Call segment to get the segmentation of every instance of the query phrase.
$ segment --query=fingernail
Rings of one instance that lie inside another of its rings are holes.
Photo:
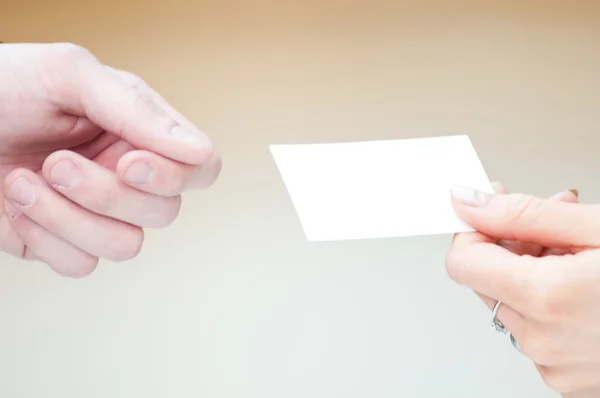
[[[483,192],[464,187],[451,187],[451,194],[454,199],[466,205],[476,207],[483,207],[488,203],[492,196]]]
[[[576,189],[570,189],[569,191],[573,193],[576,197],[579,197],[579,191]]]
[[[154,175],[154,168],[148,163],[144,161],[137,161],[132,164],[125,172],[123,177],[126,182],[137,184],[145,184],[150,183]]]
[[[180,126],[176,126],[171,129],[171,135],[176,139],[184,143],[196,145],[204,147],[212,147],[212,144],[208,138],[203,134],[194,133],[185,129]]]
[[[52,184],[62,187],[66,188],[70,188],[74,186],[77,182],[79,177],[79,172],[73,162],[69,160],[61,160],[54,165],[51,169],[49,174],[50,178]]]
[[[20,178],[15,181],[12,184],[9,188],[8,193],[9,197],[15,202],[23,206],[30,206],[35,203],[36,197],[35,189],[31,182],[24,178]]]
[[[19,210],[8,201],[5,201],[5,209],[6,213],[13,219],[15,219],[18,217],[22,214]]]

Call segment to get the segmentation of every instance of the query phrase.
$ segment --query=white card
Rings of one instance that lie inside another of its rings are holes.
[[[471,227],[458,218],[451,205],[450,188],[455,185],[469,187],[489,193],[494,192],[468,135],[442,137],[325,144],[272,145],[270,149],[299,217],[308,241],[323,241],[382,238],[442,234],[473,231]]]

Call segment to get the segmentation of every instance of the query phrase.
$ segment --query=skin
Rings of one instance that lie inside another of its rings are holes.
[[[0,194],[0,250],[22,258],[45,262],[62,276],[83,277],[94,270],[100,258],[121,262],[135,257],[143,246],[143,228],[165,228],[177,217],[181,204],[181,194],[187,190],[207,188],[217,179],[221,169],[221,160],[208,137],[174,109],[139,77],[101,64],[89,51],[76,45],[58,43],[54,44],[0,44],[0,177],[2,184]]]
[[[508,194],[504,188],[496,185],[496,195],[489,195],[462,187],[456,187],[452,192],[454,209],[460,217],[475,228],[477,233],[457,234],[447,258],[447,270],[452,279],[476,292],[491,310],[498,300],[503,302],[497,316],[517,339],[524,353],[535,365],[547,385],[567,398],[588,398],[600,396],[600,253],[600,206],[578,204],[576,192],[566,191],[548,199],[521,194]]]

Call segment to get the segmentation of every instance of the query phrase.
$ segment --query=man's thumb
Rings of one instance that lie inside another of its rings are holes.
[[[202,164],[212,157],[214,150],[208,137],[181,116],[177,118],[157,99],[159,95],[146,85],[123,79],[110,68],[100,63],[93,55],[82,47],[72,46],[54,47],[61,55],[55,55],[52,59],[60,59],[60,63],[56,68],[65,69],[50,84],[52,99],[69,113],[85,117],[104,130],[117,135],[137,149],[148,150],[186,164]]]
[[[475,229],[484,234],[494,238],[541,244],[543,246],[560,248],[571,247],[600,247],[600,208],[595,205],[585,205],[538,198],[530,195],[519,194],[491,195],[464,187],[453,187],[451,191],[453,206],[458,216]]]

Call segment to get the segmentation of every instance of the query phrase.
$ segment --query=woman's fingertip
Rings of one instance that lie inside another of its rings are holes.
[[[579,202],[578,191],[576,190],[568,190],[557,193],[550,198],[551,200],[563,202],[568,203],[577,203]]]

